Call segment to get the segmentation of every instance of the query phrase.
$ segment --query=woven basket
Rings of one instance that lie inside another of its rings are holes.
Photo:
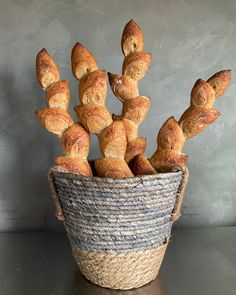
[[[180,210],[188,177],[188,171],[186,167],[177,168],[175,172],[139,177],[120,179],[115,179],[81,176],[64,172],[58,167],[53,167],[49,172],[49,178],[52,194],[56,207],[56,215],[59,220],[63,220],[71,245],[74,257],[83,275],[92,282],[103,287],[115,289],[128,289],[140,287],[155,279],[159,271],[170,237],[172,225],[180,216]]]

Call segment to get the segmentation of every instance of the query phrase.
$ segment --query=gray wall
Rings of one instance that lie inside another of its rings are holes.
[[[156,134],[161,125],[168,116],[174,115],[177,119],[189,104],[189,93],[194,82],[199,77],[206,79],[216,71],[226,68],[236,69],[236,0],[220,0],[154,0],[138,1],[84,0],[52,1],[25,0],[5,1],[1,0],[0,21],[0,103],[0,231],[58,229],[63,228],[54,220],[54,207],[51,200],[46,175],[55,155],[59,155],[60,151],[57,140],[40,127],[34,116],[35,109],[44,107],[44,94],[36,82],[34,65],[36,53],[44,46],[55,58],[60,67],[63,77],[71,80],[72,97],[71,106],[78,104],[77,91],[77,82],[73,79],[70,69],[70,51],[76,41],[83,43],[94,53],[100,66],[112,72],[120,72],[123,58],[120,49],[120,38],[123,27],[130,18],[134,18],[142,28],[145,36],[145,49],[153,53],[153,63],[145,78],[140,82],[140,93],[152,97],[152,108],[139,133],[148,137],[148,156],[156,149]],[[236,199],[235,158],[236,100],[234,96],[236,85],[234,81],[225,95],[218,100],[216,106],[222,113],[221,117],[201,135],[188,142],[184,151],[190,155],[189,167],[191,175],[183,208],[184,215],[178,226],[236,225]],[[119,113],[121,105],[109,91],[107,102],[110,111]],[[94,137],[90,158],[99,157],[96,140]]]

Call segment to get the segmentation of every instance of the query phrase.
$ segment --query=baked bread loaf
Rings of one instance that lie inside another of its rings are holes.
[[[98,136],[100,148],[102,153],[103,157],[108,158],[113,158],[124,159],[124,158],[126,151],[127,140],[126,139],[126,134],[124,125],[122,121],[116,121],[114,122],[104,129],[102,131]]]
[[[201,79],[198,79],[194,85],[192,89],[190,97],[191,97],[190,105],[192,106],[199,107],[211,108],[212,107],[214,103],[216,98],[214,89],[212,88],[210,84],[205,81]]]
[[[185,142],[185,138],[183,132],[178,123],[173,116],[172,116],[165,121],[160,130],[158,134],[157,141],[158,148],[161,150],[171,150],[177,152],[181,152],[184,144]]]
[[[133,173],[135,176],[148,175],[152,175],[157,174],[156,170],[153,167],[149,161],[144,154],[138,154],[131,162],[131,169]]]
[[[168,172],[172,171],[172,168],[178,166],[178,167],[185,166],[186,166],[188,159],[188,155],[187,155],[183,153],[178,153],[174,151],[170,150],[161,150],[157,149],[157,150],[149,160],[154,169],[158,172]]]
[[[135,52],[142,51],[143,47],[143,34],[140,28],[135,22],[135,21],[131,19],[126,25],[123,31],[122,37],[121,40],[121,48],[124,55],[124,56],[128,56],[130,53]]]
[[[126,57],[123,63],[122,70],[122,74],[130,76],[131,78],[137,81],[141,80],[145,75],[150,65],[151,61],[152,58],[151,53],[143,52],[132,52]]]
[[[99,69],[98,68],[96,61],[94,57],[94,56],[87,50],[88,49],[78,42],[77,42],[73,48],[72,50],[71,59],[72,72],[75,78],[79,80],[81,79],[88,74]]]
[[[83,126],[90,132],[95,134],[99,134],[103,131],[102,130],[109,126],[113,121],[111,116],[106,107],[94,104],[88,104],[86,105],[80,105],[75,107],[74,109],[78,118]]]
[[[95,166],[98,176],[105,177],[120,178],[134,176],[126,163],[124,159],[126,151],[127,142],[125,128],[124,124],[122,120],[113,121],[111,116],[105,105],[105,100],[107,92],[106,76],[106,72],[98,70],[97,64],[94,57],[84,46],[79,43],[76,44],[72,51],[72,70],[76,78],[80,80],[79,89],[79,94],[81,105],[74,107],[77,116],[80,122],[84,127],[88,131],[98,135],[100,149],[103,157],[95,161]]]
[[[63,152],[63,153],[69,157],[74,158],[78,158],[86,161],[89,153],[90,139],[90,135],[88,131],[83,128],[79,123],[75,123],[72,125],[63,132],[61,139],[61,144]]]
[[[186,165],[188,157],[186,154],[181,154],[182,150],[185,140],[185,138],[182,130],[178,123],[173,116],[166,120],[160,129],[158,133],[157,140],[157,149],[155,153],[151,156],[150,161],[151,165],[155,168],[156,171],[161,172],[165,172],[170,171],[173,166],[181,166]]]
[[[122,102],[123,102],[126,100],[134,98],[139,96],[138,87],[137,81],[128,76],[112,74],[113,73],[108,73],[109,79],[109,83],[112,90],[115,96]]]
[[[207,80],[207,82],[200,79],[195,83],[191,92],[191,96],[190,107],[184,112],[179,121],[179,124],[183,131],[184,135],[186,139],[191,138],[201,133],[208,125],[212,123],[220,116],[220,112],[212,107],[217,97],[223,94],[227,88],[231,81],[231,70],[224,70],[215,74]]]
[[[40,122],[43,127],[51,133],[55,134],[59,137],[61,137],[63,133],[67,128],[73,124],[73,120],[68,112],[62,109],[58,108],[48,108],[44,109],[35,111],[36,116]]]
[[[36,76],[41,87],[45,90],[52,84],[60,80],[60,75],[59,70],[55,62],[49,54],[45,48],[44,48],[37,54],[36,61]]]
[[[231,80],[231,74],[230,70],[223,70],[225,71],[218,72],[206,81],[199,79],[195,83],[191,92],[190,106],[182,115],[178,123],[172,116],[165,122],[159,131],[157,141],[158,146],[157,150],[150,159],[150,163],[157,171],[162,172],[172,171],[174,166],[182,166],[186,165],[188,159],[187,155],[182,153],[182,149],[186,139],[189,139],[201,133],[208,125],[212,123],[220,116],[220,112],[212,107],[217,97],[224,93]]]
[[[157,149],[148,161],[144,154],[146,149],[146,138],[138,135],[138,127],[144,120],[149,110],[151,101],[148,97],[139,94],[138,83],[145,75],[151,63],[152,58],[151,54],[143,50],[144,40],[142,30],[132,19],[126,25],[123,31],[121,41],[121,47],[124,57],[122,68],[122,74],[116,74],[108,73],[110,86],[114,94],[123,104],[121,115],[111,115],[105,105],[107,91],[106,70],[100,70],[93,54],[84,46],[80,43],[76,43],[72,50],[71,57],[72,72],[76,79],[80,81],[78,91],[80,105],[74,107],[79,122],[74,122],[68,110],[70,99],[70,89],[68,80],[61,80],[58,66],[46,49],[41,49],[36,58],[36,74],[39,84],[45,91],[45,100],[47,108],[35,111],[37,119],[46,130],[59,138],[64,156],[55,157],[55,165],[60,166],[61,170],[85,176],[92,176],[92,170],[87,159],[89,153],[90,139],[90,132],[97,134],[102,157],[93,162],[98,176],[113,178],[133,177],[133,175],[148,175],[172,171],[173,168],[185,166],[189,157],[182,152],[185,141],[201,133],[220,116],[220,112],[214,108],[215,99],[225,92],[231,81],[231,70],[224,70],[216,73],[207,80],[198,79],[192,89],[190,96],[190,105],[185,111],[177,122],[173,116],[167,119],[161,127],[157,137]]]
[[[120,178],[133,177],[133,174],[124,159],[110,158],[103,158],[95,160],[95,168],[98,173],[98,175],[101,177],[112,178]]]
[[[100,105],[104,106],[105,102],[105,99],[107,95],[106,71],[101,71],[97,70],[93,72],[92,72],[85,76],[80,80],[79,87],[79,95],[80,101],[82,105],[91,104]]]
[[[220,116],[220,112],[217,110],[212,108],[196,107],[190,106],[183,114],[179,120],[179,124],[183,131],[184,135],[186,139],[189,139],[201,133],[208,125],[212,123]]]
[[[129,142],[138,137],[138,125],[135,125],[131,120],[123,118],[122,116],[118,115],[112,114],[112,119],[115,121],[119,121],[117,120],[123,121],[123,122],[125,129],[127,140]]]
[[[149,110],[151,100],[147,97],[139,95],[138,86],[137,82],[143,78],[151,63],[151,54],[143,51],[143,34],[139,26],[132,20],[127,23],[123,31],[121,42],[122,51],[125,56],[122,69],[122,75],[109,73],[109,84],[114,94],[123,104],[122,116],[113,115],[113,120],[120,120],[123,118],[127,139],[127,147],[125,159],[128,164],[136,155],[145,153],[146,145],[146,139],[142,137],[138,137],[138,128],[145,118]]]
[[[69,105],[70,99],[70,94],[69,81],[67,80],[60,80],[50,85],[46,90],[46,103],[48,108],[60,108],[66,110],[67,110]]]
[[[55,157],[55,164],[63,168],[63,170],[73,173],[87,176],[91,176],[92,172],[89,164],[87,158],[89,152],[90,138],[89,134],[79,123],[75,123],[68,111],[67,111],[70,99],[70,95],[69,82],[66,80],[60,80],[60,75],[59,70],[55,62],[45,49],[42,49],[36,57],[36,73],[39,83],[46,91],[46,101],[48,108],[36,111],[35,113],[42,126],[51,133],[57,135],[60,141],[63,152],[65,156]]]
[[[138,97],[124,101],[122,113],[123,118],[127,119],[131,121],[136,125],[139,125],[145,118],[150,108],[150,102],[151,104],[150,98],[143,96],[138,96]]]
[[[54,160],[54,162],[56,166],[60,166],[67,170],[69,172],[74,174],[78,174],[84,176],[92,176],[92,171],[90,166],[87,160],[79,159],[81,158],[69,157],[65,157],[59,156],[61,157],[56,157]]]
[[[136,156],[140,154],[144,154],[146,150],[146,138],[144,137],[138,137],[128,142],[127,145],[125,157],[126,162],[128,163]]]
[[[208,79],[207,81],[211,86],[214,89],[216,98],[220,96],[225,92],[229,85],[231,81],[231,70],[227,69],[229,70],[223,70],[218,72]]]

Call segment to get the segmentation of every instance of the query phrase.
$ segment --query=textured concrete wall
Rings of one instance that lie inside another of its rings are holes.
[[[52,165],[53,157],[60,154],[57,139],[43,130],[34,117],[34,109],[44,107],[44,94],[36,82],[34,65],[36,53],[45,46],[60,66],[62,77],[71,80],[72,97],[71,106],[77,104],[77,82],[73,79],[70,69],[70,51],[76,41],[83,43],[94,53],[100,66],[112,72],[120,72],[123,58],[120,48],[120,38],[123,27],[130,18],[134,18],[142,28],[145,36],[145,49],[153,53],[153,63],[145,78],[140,83],[141,94],[152,97],[152,108],[139,133],[148,137],[148,146],[147,155],[151,155],[156,147],[156,134],[161,125],[168,116],[174,115],[177,119],[189,104],[189,93],[194,82],[199,77],[206,79],[215,72],[224,68],[236,68],[236,0],[204,0],[148,0],[144,1],[78,0],[59,1],[31,0],[1,1],[0,22],[0,150],[0,231],[15,230],[61,229],[54,217],[54,207],[51,200],[46,175],[48,168]],[[236,86],[234,81],[225,95],[218,100],[216,106],[222,113],[221,117],[201,135],[188,142],[184,151],[190,155],[189,167],[191,175],[183,208],[184,215],[178,226],[203,226],[223,224],[231,225],[236,223],[236,187],[235,174],[236,118],[235,114],[236,106],[235,92]],[[119,113],[121,105],[109,91],[107,102],[110,111]],[[90,158],[99,157],[97,142],[93,136]]]

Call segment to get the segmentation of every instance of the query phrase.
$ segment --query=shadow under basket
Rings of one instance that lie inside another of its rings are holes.
[[[58,219],[63,221],[72,249],[73,255],[82,273],[87,279],[95,284],[112,289],[128,289],[140,287],[155,279],[158,274],[170,237],[172,225],[180,216],[180,211],[188,176],[188,169],[184,167],[179,168],[174,172],[147,176],[119,179],[81,176],[61,171],[59,167],[53,167],[49,172],[49,180],[53,198],[56,206],[56,215]]]

